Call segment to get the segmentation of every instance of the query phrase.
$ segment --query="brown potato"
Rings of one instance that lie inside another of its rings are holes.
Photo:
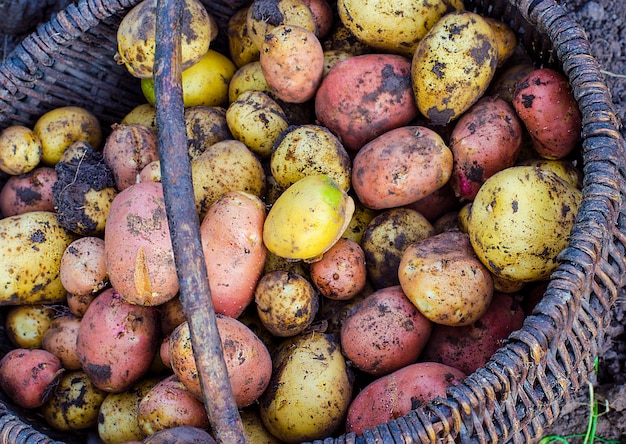
[[[105,287],[108,283],[108,274],[106,266],[105,251],[105,244],[104,240],[98,237],[89,236],[82,237],[72,242],[65,250],[61,259],[60,272],[60,278],[64,288],[71,294],[76,295],[85,295],[97,293]]]
[[[199,105],[185,108],[184,113],[189,153],[191,160],[197,157],[201,154],[209,147],[215,143],[233,138],[227,123],[226,116],[226,111],[223,107]]]
[[[459,200],[455,195],[454,191],[450,185],[450,181],[449,181],[437,190],[430,194],[416,201],[406,205],[406,207],[417,211],[432,223],[445,213],[457,210],[460,208],[461,204]]]
[[[81,319],[71,313],[54,318],[42,338],[42,348],[53,354],[59,358],[64,369],[69,370],[81,370],[81,365],[77,351],[77,337]]]
[[[326,252],[320,260],[311,264],[310,271],[310,279],[317,290],[324,296],[330,299],[345,300],[353,298],[365,287],[367,276],[367,270],[365,262],[365,253],[359,244],[352,240],[345,238],[341,238]]]
[[[78,317],[82,317],[90,303],[94,300],[97,295],[95,293],[84,295],[74,295],[70,293],[67,293],[66,298],[66,302],[68,306],[70,313]]]
[[[37,167],[28,173],[16,176],[9,177],[0,191],[0,213],[5,217],[17,215],[32,211],[55,211],[53,199],[53,186],[57,179],[57,174],[53,167]]]

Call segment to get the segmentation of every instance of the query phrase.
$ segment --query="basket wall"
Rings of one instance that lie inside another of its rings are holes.
[[[625,143],[618,130],[620,125],[613,111],[610,94],[602,79],[583,30],[568,18],[563,8],[551,0],[465,0],[466,7],[509,23],[537,65],[548,65],[562,70],[569,79],[583,116],[583,140],[581,154],[584,176],[583,200],[568,248],[560,256],[562,264],[554,274],[542,300],[520,330],[512,334],[508,343],[495,354],[490,362],[467,378],[464,384],[450,389],[448,397],[417,409],[408,415],[365,432],[362,438],[349,434],[317,441],[323,443],[464,442],[531,442],[542,435],[543,428],[555,421],[563,404],[588,378],[610,319],[610,310],[625,282],[624,263],[626,239],[625,195],[626,187]],[[57,106],[72,104],[86,107],[96,114],[105,126],[117,121],[137,104],[143,102],[137,82],[112,60],[115,49],[115,30],[122,14],[140,1],[79,0],[40,27],[14,50],[0,70],[0,129],[12,124],[31,125],[44,112]],[[75,442],[73,437],[53,432],[31,415],[16,408],[7,400],[0,397],[0,443],[28,443]],[[249,1],[203,2],[221,25],[223,39],[225,24],[232,13]]]

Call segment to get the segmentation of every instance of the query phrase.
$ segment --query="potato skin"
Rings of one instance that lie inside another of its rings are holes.
[[[16,176],[10,176],[0,191],[0,215],[5,217],[23,214],[30,211],[55,211],[53,199],[53,186],[57,179],[56,171],[52,168],[48,167],[38,167],[27,173]]]
[[[42,339],[42,348],[57,356],[60,360],[64,369],[69,370],[80,370],[81,366],[77,351],[77,338],[80,325],[81,319],[72,314],[67,314],[58,317],[52,320]]]
[[[418,113],[411,87],[411,65],[409,60],[402,56],[390,54],[365,54],[358,56],[350,57],[335,64],[322,81],[315,97],[315,114],[320,123],[337,135],[348,150],[357,151],[366,143],[389,130],[407,125]]]
[[[310,264],[310,280],[318,291],[327,298],[337,300],[349,300],[358,294],[366,286],[367,272],[364,252],[360,245],[353,240],[344,237],[338,240],[323,256],[320,260]]]
[[[355,192],[365,206],[375,209],[383,209],[396,207],[412,203],[432,193],[447,183],[451,175],[453,162],[452,153],[440,136],[434,131],[422,126],[406,126],[393,129],[379,136],[362,147],[357,153],[353,161],[352,176],[352,184]]]
[[[416,361],[426,344],[431,333],[432,323],[420,313],[403,292],[399,285],[378,290],[367,297],[349,312],[348,317],[343,321],[341,329],[341,343],[343,352],[350,361],[358,368],[367,373],[378,376],[390,373]]]
[[[67,247],[62,256],[60,268],[60,275],[61,281],[64,287],[68,292],[77,296],[95,294],[104,288],[108,283],[108,275],[106,267],[105,250],[105,244],[102,238],[91,236],[78,238]]]

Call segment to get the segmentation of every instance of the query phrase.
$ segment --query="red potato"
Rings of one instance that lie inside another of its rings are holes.
[[[416,211],[423,215],[429,222],[433,223],[440,217],[446,213],[457,210],[459,209],[461,205],[459,200],[455,195],[454,191],[450,185],[450,180],[447,183],[437,190],[430,194],[416,201],[406,205],[405,207]]]
[[[347,238],[341,238],[326,252],[320,260],[310,264],[310,277],[313,284],[322,295],[330,299],[339,300],[348,300],[355,296],[365,287],[367,276],[367,270],[365,262],[365,253],[359,244]]]
[[[60,277],[62,285],[70,294],[77,295],[86,295],[96,293],[103,289],[108,283],[108,275],[106,267],[104,240],[100,238],[91,236],[82,237],[72,242],[65,250],[61,259],[60,272]]]
[[[114,289],[109,288],[98,295],[88,307],[80,324],[77,339],[77,352],[83,369],[95,387],[107,392],[121,393],[147,373],[157,352],[160,343],[157,312],[155,308],[131,304],[124,301]]]
[[[358,368],[367,373],[378,376],[390,373],[416,361],[429,338],[433,324],[420,313],[403,292],[399,285],[378,290],[367,297],[352,310],[342,324],[340,337],[343,352],[350,361]]]
[[[320,42],[314,33],[300,26],[286,25],[278,25],[266,34],[260,53],[260,62],[263,74],[272,92],[276,97],[289,103],[303,103],[313,98],[322,80],[324,65],[323,49]]]
[[[304,4],[308,6],[312,13],[317,30],[317,35],[320,40],[325,38],[330,32],[332,28],[334,20],[333,9],[327,0],[302,0]]]
[[[465,379],[466,375],[457,369],[440,363],[424,362],[409,365],[377,379],[364,388],[353,400],[348,410],[346,421],[346,431],[361,435],[363,431],[405,415],[418,406],[429,402],[436,398],[445,396],[446,390],[453,385],[457,385]]]
[[[179,296],[176,297],[160,305],[158,308],[160,316],[160,322],[161,332],[163,336],[167,336],[172,333],[175,328],[186,320],[185,314],[183,309],[182,302]]]
[[[71,314],[67,314],[53,319],[42,339],[42,348],[53,354],[59,358],[64,369],[69,370],[81,370],[81,365],[77,351],[77,338],[81,320],[77,317]]]
[[[27,173],[16,176],[10,176],[0,191],[0,213],[5,217],[17,215],[32,211],[55,211],[53,200],[53,186],[57,179],[57,174],[54,168],[48,167],[39,167]]]
[[[267,250],[263,242],[263,226],[266,214],[264,202],[258,197],[242,191],[224,193],[209,209],[200,226],[201,239],[215,312],[237,318],[254,299],[254,291],[263,271]]]
[[[385,209],[409,204],[427,196],[445,185],[448,181],[452,172],[453,158],[452,153],[440,136],[429,128],[418,126],[406,126],[390,130],[371,141],[361,148],[353,160],[352,177],[352,184],[355,192],[364,205],[373,209]]]
[[[162,304],[176,296],[179,288],[177,274],[164,201],[162,184],[154,182],[141,182],[133,185],[120,192],[112,202],[106,223],[104,240],[105,246],[106,267],[111,284],[125,301],[135,304],[154,306]]]
[[[67,293],[66,302],[68,306],[70,313],[78,317],[83,317],[88,307],[91,303],[97,296],[97,294],[77,295]]]
[[[523,126],[513,107],[505,100],[492,96],[484,96],[460,117],[452,132],[449,144],[454,160],[450,183],[456,195],[465,200],[473,200],[480,187],[488,177],[503,169],[514,165],[521,147]]]
[[[367,54],[348,58],[335,64],[324,78],[315,97],[315,114],[320,123],[328,128],[340,138],[346,149],[356,151],[368,142],[388,131],[408,124],[418,113],[412,89],[411,72],[411,64],[409,60],[399,55],[383,54]]]
[[[550,68],[541,68],[533,71],[517,83],[512,102],[515,109],[529,133],[533,141],[533,145],[538,154],[547,159],[560,159],[565,157],[574,150],[580,141],[582,128],[581,119],[581,114],[566,77]]]
[[[57,382],[64,370],[60,360],[50,352],[40,349],[27,349],[15,348],[6,353],[0,361],[0,388],[18,405],[25,408],[36,408],[42,406],[47,401],[54,391]]]
[[[435,325],[421,356],[420,360],[439,362],[456,367],[466,374],[470,374],[480,367],[484,366],[491,356],[503,345],[503,341],[514,331],[521,328],[525,316],[522,307],[511,295],[503,293],[495,293],[487,312],[478,320],[469,326],[457,327]]]

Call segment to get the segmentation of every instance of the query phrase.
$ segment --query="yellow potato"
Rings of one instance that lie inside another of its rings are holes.
[[[156,111],[155,107],[148,103],[145,103],[138,105],[125,115],[120,123],[123,124],[141,124],[156,131]]]
[[[19,125],[14,125],[6,128],[0,133],[0,170],[11,175],[19,175],[33,170],[39,163],[42,157],[42,145],[40,140],[33,130],[27,127]]]
[[[512,28],[505,23],[490,17],[484,17],[491,27],[494,32],[494,35],[496,39],[498,58],[498,62],[497,66],[501,67],[513,54],[517,45],[517,38],[515,33]]]
[[[486,20],[476,13],[463,11],[450,13],[442,17],[419,43],[412,60],[412,68],[413,88],[419,110],[436,125],[444,125],[457,118],[473,104],[484,93],[495,73],[498,59],[497,41],[492,28]]]
[[[248,34],[247,21],[247,16],[249,5],[235,12],[230,18],[227,25],[227,30],[228,44],[230,57],[234,64],[239,68],[248,63],[259,59],[260,54],[260,50],[254,43]]]
[[[228,127],[225,108],[216,106],[193,106],[185,109],[184,113],[189,153],[191,159],[198,157],[210,146],[218,142],[225,140],[232,139],[232,135]]]
[[[264,76],[261,66],[260,61],[253,61],[239,68],[233,76],[229,85],[229,102],[232,103],[237,100],[240,94],[250,90],[266,92],[270,92],[270,88]]]
[[[5,324],[7,336],[12,344],[17,348],[33,349],[42,348],[43,338],[56,314],[55,310],[52,307],[44,305],[21,305],[13,307],[7,312]]]

